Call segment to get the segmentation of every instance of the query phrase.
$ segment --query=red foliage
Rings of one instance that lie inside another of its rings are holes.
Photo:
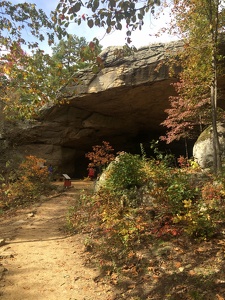
[[[93,151],[92,152],[88,152],[85,156],[91,161],[88,166],[90,168],[96,167],[100,167],[100,168],[107,165],[109,163],[114,160],[115,157],[113,153],[114,149],[113,148],[109,143],[109,142],[104,141],[103,140],[102,145],[96,145],[92,147]]]
[[[195,96],[195,101],[188,99],[188,95],[190,87],[188,89],[188,83],[185,83],[181,78],[181,81],[173,84],[174,88],[179,95],[177,96],[171,96],[169,99],[171,108],[164,111],[168,114],[167,119],[161,123],[163,125],[168,128],[166,136],[159,137],[168,143],[170,143],[175,140],[179,140],[182,138],[193,138],[193,130],[199,126],[199,132],[201,132],[201,127],[206,124],[209,124],[209,111],[210,107],[209,104],[209,100],[206,96],[201,94],[202,98]]]
[[[185,156],[180,156],[177,160],[180,167],[181,168],[185,168],[190,166],[188,159],[188,158],[183,157]]]

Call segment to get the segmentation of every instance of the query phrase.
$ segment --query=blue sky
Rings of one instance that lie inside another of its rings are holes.
[[[153,43],[160,42],[167,42],[175,38],[165,34],[158,38],[154,37],[161,27],[165,27],[170,18],[168,10],[167,10],[160,14],[162,16],[158,19],[155,19],[151,14],[147,15],[144,20],[144,25],[142,31],[138,30],[132,34],[131,39],[132,39],[132,43],[137,49],[143,46],[147,46]],[[86,24],[79,25],[71,25],[69,28],[69,33],[74,34],[81,37],[81,36],[85,37],[87,41],[91,41],[95,36],[99,39],[101,44],[104,48],[110,46],[120,46],[125,44],[125,30],[120,31],[116,31],[108,35],[105,35],[105,30],[102,28],[94,28],[90,29]],[[37,7],[43,9],[49,15],[50,11],[55,9],[59,1],[60,0],[28,0],[24,1],[20,0],[10,0],[13,4],[25,2],[35,3]],[[49,53],[50,48],[45,44],[43,46],[45,51]]]

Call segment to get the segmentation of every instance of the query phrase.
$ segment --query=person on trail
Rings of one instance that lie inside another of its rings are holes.
[[[53,179],[53,166],[50,164],[48,167],[49,176],[52,181]]]
[[[49,173],[52,175],[53,171],[53,166],[50,164],[48,168]]]
[[[94,179],[95,175],[95,169],[93,168],[88,168],[88,176],[92,181]]]

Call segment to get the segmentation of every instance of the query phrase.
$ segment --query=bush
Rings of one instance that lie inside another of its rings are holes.
[[[184,200],[183,203],[185,213],[180,214],[180,213],[173,219],[175,223],[179,223],[183,224],[184,230],[188,235],[194,238],[203,239],[207,239],[211,237],[215,234],[216,230],[216,225],[212,217],[212,213],[209,207],[202,201],[201,200],[196,203],[194,203],[190,200]]]
[[[134,155],[127,153],[121,153],[113,163],[111,164],[110,169],[110,173],[108,181],[113,190],[117,189],[120,190],[129,189],[137,187],[139,187],[144,184],[145,179],[145,175],[143,172],[143,162],[140,156],[138,155]]]
[[[32,201],[40,197],[40,195],[44,193],[49,190],[51,186],[50,182],[50,178],[49,174],[48,169],[45,165],[45,160],[38,158],[34,156],[27,156],[25,160],[19,165],[18,169],[11,174],[7,176],[7,181],[4,176],[1,179],[1,206],[5,208],[22,204]]]
[[[208,239],[218,232],[221,221],[225,216],[224,201],[225,194],[224,179],[214,181],[210,176],[201,173],[199,169],[180,159],[182,168],[172,168],[167,156],[165,160],[142,158],[138,155],[132,155],[128,153],[122,153],[116,160],[111,163],[103,174],[102,181],[94,195],[82,197],[71,210],[68,218],[70,226],[73,230],[78,230],[88,232],[90,238],[87,246],[101,262],[101,267],[105,267],[108,271],[113,269],[118,271],[123,263],[129,264],[130,253],[137,253],[143,247],[148,247],[152,241],[169,239],[185,233],[192,239]]]
[[[196,181],[196,177],[193,174],[181,171],[179,169],[172,173],[172,174],[168,180],[168,186],[166,190],[167,197],[168,201],[168,204],[171,210],[172,214],[175,214],[183,211],[183,201],[189,199],[193,201],[199,197],[201,193],[200,194],[200,190],[198,186],[198,181]]]

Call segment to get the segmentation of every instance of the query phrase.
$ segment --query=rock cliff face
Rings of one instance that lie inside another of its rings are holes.
[[[45,159],[54,166],[74,177],[85,176],[88,162],[84,157],[85,152],[92,151],[92,145],[101,144],[102,140],[109,141],[116,150],[136,151],[140,142],[150,142],[152,138],[157,138],[166,131],[160,124],[166,117],[164,111],[168,106],[168,97],[175,94],[171,83],[177,80],[168,76],[168,66],[163,64],[156,70],[160,63],[169,56],[176,53],[182,46],[182,42],[174,42],[166,44],[158,44],[142,48],[137,52],[125,57],[117,57],[113,48],[105,49],[101,55],[104,62],[104,67],[99,73],[94,74],[89,70],[84,70],[77,75],[79,84],[67,88],[67,104],[55,106],[43,110],[42,118],[32,123],[18,125],[11,130],[9,125],[5,125],[3,139],[16,146],[16,152],[12,153],[8,150],[8,154],[21,156],[32,154]]]

